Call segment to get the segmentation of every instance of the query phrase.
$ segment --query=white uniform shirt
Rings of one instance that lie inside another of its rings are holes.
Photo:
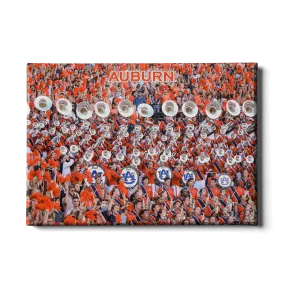
[[[71,171],[70,166],[73,165],[74,161],[73,159],[69,159],[71,160],[68,162],[63,163],[62,174],[63,178],[64,177],[69,174],[71,173]]]

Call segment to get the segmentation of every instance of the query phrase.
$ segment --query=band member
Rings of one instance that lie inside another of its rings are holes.
[[[144,209],[142,211],[141,209],[140,216],[140,221],[136,224],[139,225],[152,225],[154,224],[152,220],[150,218],[150,214],[148,210]]]
[[[190,194],[192,198],[192,199],[196,200],[198,196],[198,189],[196,188],[194,188],[194,180],[195,179],[191,178],[187,181],[186,187],[187,185],[187,190]]]
[[[149,199],[153,199],[153,190],[151,185],[149,185],[149,180],[147,176],[144,176],[142,179],[142,183],[139,187],[142,191],[143,192],[143,196],[147,197]]]
[[[144,168],[144,171],[143,169],[145,175],[148,179],[148,181],[151,187],[152,187],[153,195],[154,196],[156,192],[155,180],[156,170],[155,168],[154,170],[154,163],[151,161],[149,161],[148,164],[148,166]]]
[[[201,213],[201,209],[200,207],[196,207],[194,211],[193,215],[192,219],[193,218],[196,225],[201,225],[203,221],[203,215]]]
[[[217,179],[213,178],[212,177],[209,181],[209,185],[206,186],[206,190],[207,188],[208,193],[213,200],[214,196],[219,197],[220,195],[220,190],[217,186],[216,183]]]
[[[109,225],[120,225],[122,222],[122,218],[120,212],[120,206],[116,204],[113,204],[112,199],[109,204],[108,211],[108,217],[107,221],[111,224]]]
[[[106,170],[106,179],[109,186],[107,188],[108,193],[112,190],[114,186],[118,185],[118,180],[120,177],[120,175],[116,169],[117,167],[115,163],[111,162],[109,165],[109,169]]]
[[[132,211],[128,211],[127,215],[127,219],[128,223],[132,224],[136,224],[140,222],[142,222],[142,220],[140,216],[140,213],[143,208],[143,205],[141,201],[139,200],[135,200],[133,204],[134,204],[134,210]]]
[[[184,173],[182,170],[182,167],[180,163],[178,161],[176,164],[175,162],[174,168],[172,182],[172,186],[174,190],[175,194],[175,197],[178,197],[180,193],[180,187],[181,183]]]
[[[228,209],[228,207],[224,207],[226,208],[223,208],[222,212],[222,216],[220,217],[219,218],[219,224],[222,225],[226,224],[228,223],[228,219],[230,216]]]
[[[96,198],[101,198],[103,201],[106,197],[105,189],[102,183],[102,180],[101,175],[97,174],[96,174],[94,178],[95,179],[95,183],[90,185],[92,186],[91,187],[94,192]]]
[[[196,188],[200,191],[203,188],[205,188],[205,183],[206,169],[205,165],[202,164],[198,162],[195,163],[196,180],[194,186]]]
[[[173,200],[175,196],[173,188],[171,186],[171,180],[168,176],[165,180],[164,185],[162,186],[158,189],[158,193],[159,195],[163,192],[165,192],[167,197],[167,199],[168,201]]]
[[[200,192],[199,196],[196,201],[195,203],[196,207],[199,207],[201,209],[205,209],[206,205],[206,201],[209,200],[209,195],[208,197],[207,191],[204,187]]]
[[[169,219],[167,215],[167,211],[164,209],[160,209],[157,215],[157,217],[156,224],[161,225],[169,225],[171,224],[171,220]]]
[[[241,187],[240,186],[242,183],[239,181],[237,181],[236,184],[238,186],[230,186],[227,191],[227,195],[230,196],[230,197],[233,202],[238,202],[239,204],[241,200],[241,196],[244,195],[244,189]]]

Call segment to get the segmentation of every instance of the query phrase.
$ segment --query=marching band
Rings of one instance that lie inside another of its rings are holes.
[[[256,151],[256,68],[256,64],[143,64],[131,64],[57,65],[29,64],[28,70],[27,139],[27,224],[32,225],[144,225],[257,224]],[[126,70],[124,68],[136,70],[170,70],[176,72],[175,82],[129,82],[123,83],[108,80],[108,74],[115,70]]]

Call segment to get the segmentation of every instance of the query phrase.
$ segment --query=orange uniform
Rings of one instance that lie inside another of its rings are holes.
[[[107,180],[110,186],[111,185],[118,185],[118,181],[117,180],[121,177],[118,172],[115,172],[117,171],[110,169],[112,170],[107,170],[105,174]]]
[[[180,172],[176,170],[173,171],[172,185],[176,186],[180,186],[181,185],[181,181],[183,177],[184,173],[183,171]]]
[[[156,171],[155,169],[151,169],[145,168],[144,171],[145,176],[148,178],[150,184],[154,184],[155,183],[155,179]]]

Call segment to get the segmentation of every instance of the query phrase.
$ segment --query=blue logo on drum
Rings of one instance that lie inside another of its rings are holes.
[[[163,170],[159,171],[158,170],[159,176],[160,179],[164,179],[168,177],[170,177],[169,174],[169,170],[161,169]]]
[[[184,181],[188,181],[190,179],[194,179],[194,177],[193,173],[188,173],[184,174],[184,178],[183,176]]]
[[[223,176],[220,180],[220,182],[222,186],[226,186],[230,184],[230,179],[227,177]]]
[[[92,179],[93,177],[94,179],[95,175],[100,174],[98,175],[102,176],[103,172],[98,171],[94,169],[93,168],[91,175]]]
[[[125,184],[133,184],[136,180],[133,174],[129,171],[126,171],[128,172],[121,174],[123,175]]]

